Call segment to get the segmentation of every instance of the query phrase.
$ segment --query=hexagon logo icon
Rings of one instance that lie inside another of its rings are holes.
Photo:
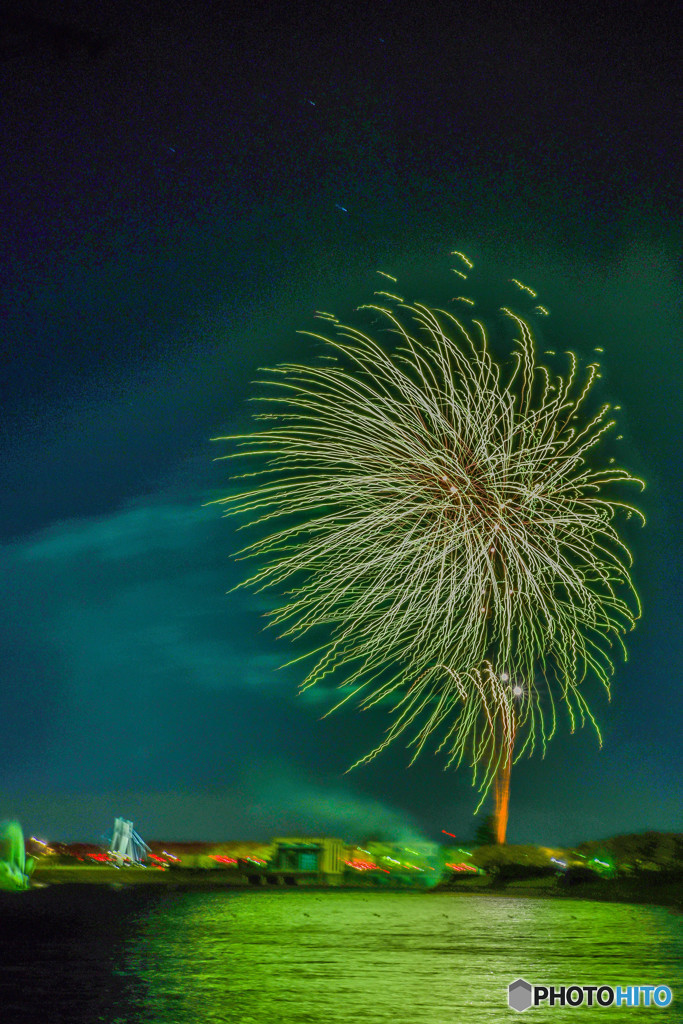
[[[520,978],[510,984],[508,988],[508,999],[509,1007],[518,1012],[522,1012],[530,1008],[533,1002],[533,986],[523,979]]]

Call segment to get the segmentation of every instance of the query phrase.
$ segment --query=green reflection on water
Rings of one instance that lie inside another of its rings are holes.
[[[146,987],[145,1020],[157,1024],[192,1024],[226,1022],[353,1024],[362,1021],[397,1024],[477,1024],[517,1018],[507,1007],[507,984],[520,976],[538,984],[677,984],[683,941],[681,918],[662,908],[599,903],[450,894],[331,892],[221,892],[168,896],[146,917],[142,932],[129,947],[127,962]],[[676,1002],[665,1010],[617,1008],[534,1009],[531,1018],[534,1024],[618,1017],[622,1021],[645,1021],[653,1013],[668,1024],[683,1020]]]

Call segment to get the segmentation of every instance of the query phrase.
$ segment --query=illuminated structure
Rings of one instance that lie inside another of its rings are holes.
[[[34,866],[33,858],[26,858],[23,832],[19,823],[15,821],[2,821],[0,825],[0,890],[23,890],[29,888],[29,882]]]
[[[613,492],[619,484],[643,484],[603,452],[605,437],[615,426],[608,403],[591,407],[591,391],[600,371],[595,361],[580,375],[576,355],[565,352],[566,371],[559,372],[537,363],[531,322],[548,311],[536,304],[525,317],[507,305],[497,311],[498,326],[512,330],[512,353],[504,363],[494,361],[482,320],[407,302],[393,292],[379,291],[377,302],[364,307],[397,343],[390,354],[370,334],[321,313],[333,336],[310,335],[327,348],[315,366],[284,364],[270,372],[256,417],[264,429],[236,439],[250,489],[221,499],[229,510],[268,530],[238,554],[261,559],[261,567],[242,585],[287,592],[284,601],[270,613],[271,623],[294,640],[316,631],[316,649],[293,660],[311,659],[300,688],[337,683],[342,694],[332,711],[355,697],[363,708],[388,703],[394,718],[383,741],[355,764],[369,761],[400,735],[414,748],[413,761],[432,736],[450,764],[471,763],[483,798],[496,781],[497,835],[504,842],[512,761],[553,736],[561,704],[573,729],[589,720],[601,737],[582,685],[592,675],[609,691],[614,647],[626,653],[624,634],[634,626],[641,609],[630,576],[631,557],[613,523],[618,513],[642,515]],[[531,305],[536,293],[513,278],[523,302]],[[458,252],[460,278],[472,264]],[[453,300],[469,311],[474,301],[458,295]]]
[[[275,852],[267,867],[268,875],[280,875],[295,882],[306,880],[329,884],[341,884],[345,865],[345,847],[342,840],[328,837],[312,838],[289,837],[274,839]]]
[[[132,821],[121,818],[116,818],[109,850],[109,857],[118,864],[138,864],[145,860],[150,849],[134,830]]]

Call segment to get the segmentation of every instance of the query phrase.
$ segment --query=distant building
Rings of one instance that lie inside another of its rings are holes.
[[[288,837],[274,839],[275,849],[267,868],[268,875],[281,876],[285,882],[314,881],[326,884],[340,884],[343,878],[346,856],[346,847],[341,839],[326,837]]]

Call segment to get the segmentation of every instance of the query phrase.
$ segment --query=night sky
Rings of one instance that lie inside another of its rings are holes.
[[[347,767],[379,741],[387,713],[344,710],[322,721],[329,694],[296,697],[296,668],[276,671],[290,653],[286,643],[263,631],[262,601],[247,593],[226,594],[244,572],[230,560],[241,539],[212,501],[228,489],[227,447],[209,438],[247,429],[256,368],[285,358],[310,359],[312,343],[296,331],[313,327],[315,308],[347,316],[376,289],[378,268],[398,276],[404,294],[430,302],[448,294],[451,249],[473,257],[493,290],[513,275],[533,285],[552,312],[545,339],[589,358],[595,345],[604,346],[602,394],[622,406],[620,461],[648,481],[642,500],[649,526],[629,532],[644,612],[609,703],[596,683],[585,688],[604,731],[602,751],[588,728],[571,735],[564,714],[546,756],[522,761],[513,772],[508,840],[565,843],[645,828],[680,829],[681,635],[681,363],[676,82],[679,49],[661,4],[620,0],[593,4],[503,3],[248,4],[236,19],[220,2],[80,2],[14,4],[0,34],[2,126],[2,554],[0,812],[43,838],[97,840],[119,815],[132,818],[144,838],[261,838],[290,833],[440,837],[441,828],[467,839],[477,798],[466,767],[455,773],[426,751],[414,767],[400,743],[370,765],[345,775]]]

